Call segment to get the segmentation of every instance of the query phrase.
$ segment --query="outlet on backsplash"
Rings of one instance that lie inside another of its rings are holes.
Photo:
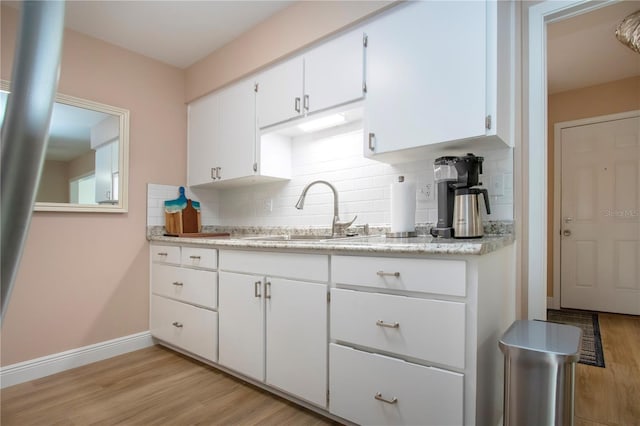
[[[271,213],[273,210],[273,200],[270,198],[260,198],[256,200],[256,209],[258,214]]]
[[[424,184],[424,185],[421,189],[421,191],[425,197],[427,201],[435,201],[435,189],[433,181],[428,183]]]

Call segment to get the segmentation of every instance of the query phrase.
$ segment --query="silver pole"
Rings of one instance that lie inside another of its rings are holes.
[[[1,132],[1,182],[0,186],[1,216],[1,263],[0,278],[1,318],[4,318],[29,227],[48,140],[49,125],[58,82],[64,27],[65,1],[24,1],[22,5],[22,14],[13,67],[11,93],[8,98],[6,113]]]

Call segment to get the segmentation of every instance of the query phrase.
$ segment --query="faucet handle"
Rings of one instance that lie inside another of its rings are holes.
[[[357,218],[357,214],[351,221],[345,222],[341,222],[338,217],[335,217],[334,226],[334,236],[341,235],[343,234],[346,229],[354,223]]]

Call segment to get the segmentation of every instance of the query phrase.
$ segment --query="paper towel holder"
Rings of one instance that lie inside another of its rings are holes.
[[[416,231],[408,231],[406,232],[388,232],[384,235],[388,238],[410,238],[418,236]],[[398,176],[398,182],[401,183],[405,180],[404,176]]]

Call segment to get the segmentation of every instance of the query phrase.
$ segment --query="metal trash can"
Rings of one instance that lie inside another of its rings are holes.
[[[579,327],[542,321],[519,320],[514,322],[503,335],[499,342],[500,349],[504,355],[504,410],[503,425],[508,426],[573,425],[574,411],[574,396],[575,364],[579,359],[582,331]]]

